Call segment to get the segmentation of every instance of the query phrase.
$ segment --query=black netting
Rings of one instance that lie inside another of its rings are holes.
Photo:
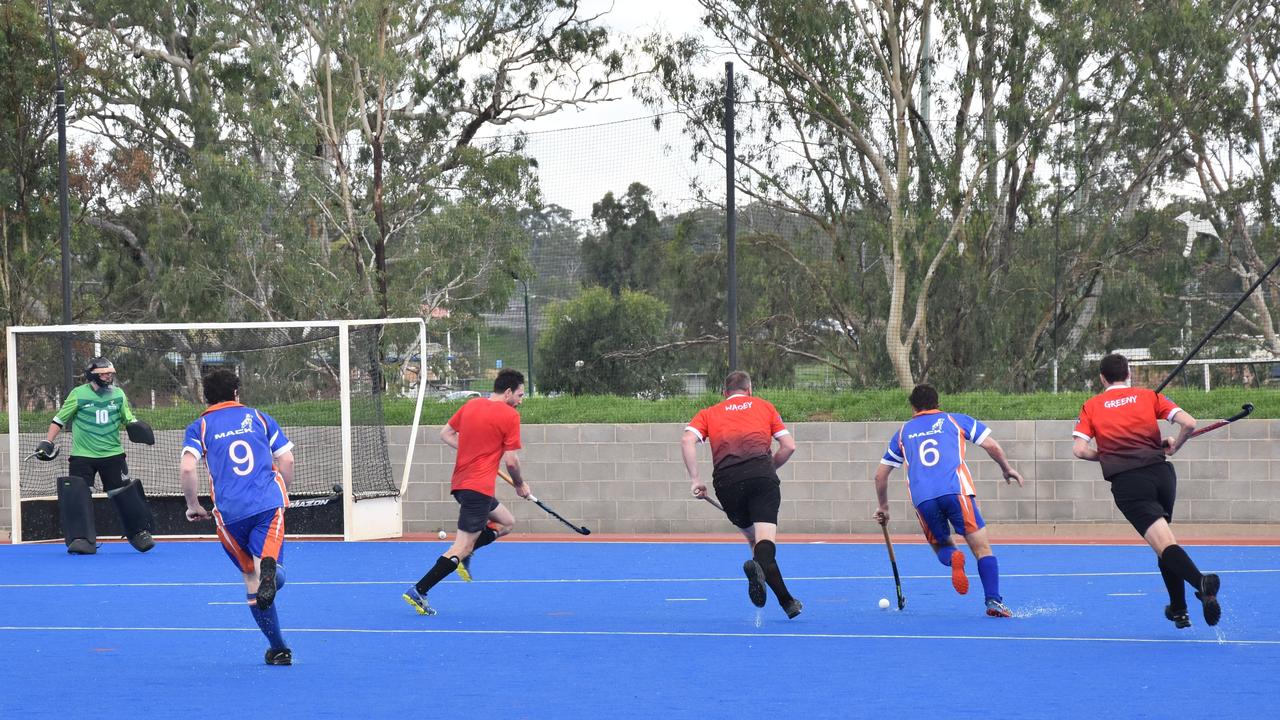
[[[154,427],[157,444],[148,447],[123,441],[131,476],[141,479],[149,495],[181,495],[177,469],[185,427],[205,409],[200,377],[214,368],[228,368],[241,377],[241,401],[273,415],[295,445],[296,473],[289,493],[296,496],[327,495],[343,478],[339,328],[333,326],[165,331],[151,330],[53,333],[22,333],[17,335],[19,448],[24,457],[32,452],[69,391],[61,374],[63,337],[69,339],[77,385],[85,380],[79,373],[96,354],[111,359],[117,371],[117,383],[125,392],[136,415]],[[417,326],[352,326],[348,343],[353,492],[356,499],[398,495],[399,485],[391,467],[382,401],[389,385],[402,394],[415,390],[404,381],[411,363],[418,363]],[[71,444],[69,431],[57,438],[62,454],[54,461],[23,460],[19,473],[22,499],[56,495],[56,478],[66,473]],[[207,480],[202,469],[201,493],[208,493]]]

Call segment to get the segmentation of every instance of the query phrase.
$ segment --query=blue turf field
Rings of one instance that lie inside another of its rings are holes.
[[[958,597],[927,546],[903,544],[896,547],[908,602],[904,612],[878,610],[877,599],[894,595],[883,545],[785,543],[778,560],[805,612],[790,622],[773,601],[761,611],[748,604],[741,569],[746,544],[656,544],[501,542],[480,552],[473,567],[477,582],[446,581],[430,594],[439,616],[418,617],[399,594],[433,562],[445,543],[289,542],[286,552],[287,584],[276,601],[296,665],[283,669],[262,664],[266,643],[247,612],[238,575],[216,542],[165,542],[145,556],[120,543],[104,545],[97,556],[69,557],[61,545],[0,546],[0,716],[134,717],[530,718],[1167,717],[1264,717],[1274,711],[1280,667],[1280,547],[1191,547],[1194,560],[1223,577],[1223,621],[1207,628],[1192,597],[1193,628],[1179,631],[1163,618],[1164,588],[1146,546],[998,545],[1006,601],[1018,617],[996,620],[982,614],[981,587],[971,561],[971,594]]]

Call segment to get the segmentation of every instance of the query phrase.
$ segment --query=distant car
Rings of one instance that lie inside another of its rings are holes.
[[[462,400],[463,401],[473,398],[481,397],[481,393],[476,391],[465,390],[449,391],[441,396],[438,402],[443,403],[454,402]]]

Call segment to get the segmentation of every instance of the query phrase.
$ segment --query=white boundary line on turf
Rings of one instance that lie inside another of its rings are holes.
[[[960,641],[1117,643],[1179,645],[1235,645],[1280,646],[1280,640],[1201,639],[1193,638],[1181,639],[1117,637],[1007,636],[896,634],[874,633],[822,633],[626,631],[504,630],[424,629],[291,628],[289,633],[370,635],[450,635],[601,637],[739,638],[757,640],[768,639],[867,640],[949,640]],[[260,632],[257,628],[235,627],[100,627],[78,626],[0,626],[0,632],[187,632],[205,633],[216,632]]]
[[[648,584],[706,582],[742,582],[742,577],[702,577],[698,578],[600,578],[567,579],[563,578],[529,579],[476,579],[471,584],[609,584],[627,583]],[[205,587],[242,586],[240,581],[220,582],[93,583],[0,583],[0,589],[45,588],[90,588]],[[1030,573],[1002,573],[1001,578],[1054,578],[1151,576],[1160,574],[1154,571],[1134,571],[1128,572]],[[303,581],[290,579],[287,584],[295,586],[398,586],[413,582],[409,580],[356,581],[352,580]],[[847,576],[803,576],[786,578],[787,582],[808,581],[880,581],[892,576],[884,575],[851,575]],[[1280,569],[1220,570],[1218,575],[1280,574]],[[922,580],[950,579],[949,575],[903,575],[901,579]],[[462,580],[449,580],[450,583],[462,583]]]

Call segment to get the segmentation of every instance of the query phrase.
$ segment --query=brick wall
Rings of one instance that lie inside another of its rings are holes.
[[[691,499],[678,445],[684,424],[586,425],[525,425],[521,460],[536,495],[564,515],[599,532],[724,532],[733,529],[711,505]],[[1071,456],[1070,421],[1008,421],[990,423],[995,437],[1028,481],[1026,487],[1005,486],[995,465],[977,448],[969,455],[984,519],[993,524],[1032,526],[1061,523],[1122,523],[1096,464],[1076,460]],[[871,478],[896,423],[796,423],[791,425],[799,450],[782,470],[783,502],[780,524],[784,532],[850,533],[875,531],[868,521],[876,505]],[[1186,445],[1174,462],[1180,480],[1176,521],[1187,523],[1258,525],[1280,522],[1280,420],[1252,420],[1234,425]],[[447,490],[454,452],[438,441],[438,427],[423,427],[414,456],[404,510],[405,532],[429,532],[453,527],[457,509]],[[499,488],[499,497],[516,511],[523,532],[562,532],[565,527],[517,498],[509,488]],[[908,505],[901,470],[891,478],[891,531],[915,533],[919,528]],[[7,436],[0,439],[0,537],[7,536],[10,525]],[[408,428],[391,428],[392,457],[398,473],[403,469]],[[705,478],[710,479],[710,452],[706,446],[698,447]]]

